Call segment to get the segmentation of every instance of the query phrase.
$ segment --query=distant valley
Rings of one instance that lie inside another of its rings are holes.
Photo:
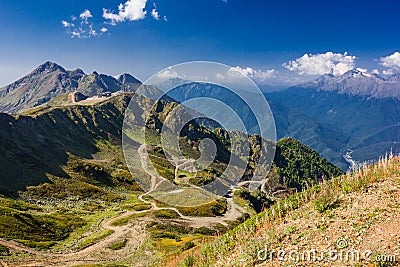
[[[319,133],[327,132],[322,129],[331,129],[333,135],[323,137],[327,148],[343,155],[350,152],[352,158],[358,162],[377,160],[379,157],[391,152],[399,153],[400,127],[400,94],[400,83],[397,74],[385,79],[375,74],[365,74],[357,70],[352,70],[338,77],[327,75],[323,76],[313,82],[300,85],[266,95],[267,98],[277,102],[289,109],[302,114],[311,120],[319,124]],[[324,148],[318,149],[306,139],[312,138],[314,134],[308,134],[304,131],[284,134],[295,137],[309,145],[339,165],[338,159],[324,153]]]
[[[274,115],[277,129],[277,138],[292,137],[298,139],[317,151],[344,170],[348,169],[352,163],[377,160],[381,156],[391,151],[395,153],[399,151],[400,123],[400,79],[398,75],[383,78],[378,75],[366,73],[356,70],[352,70],[340,76],[324,75],[314,81],[285,89],[271,92],[265,94]],[[91,96],[107,92],[134,92],[142,83],[130,74],[124,74],[117,78],[95,72],[91,74],[86,74],[81,70],[68,71],[56,63],[46,62],[24,77],[14,83],[0,89],[0,112],[13,113],[18,113],[39,105],[45,104],[62,94],[77,91],[87,96]],[[185,86],[177,94],[170,93],[170,97],[176,101],[184,101],[194,97],[209,95],[221,98],[229,98],[221,89],[209,87],[199,88],[203,85]],[[249,116],[247,122],[250,126],[255,123]],[[171,84],[179,82],[172,79]],[[166,84],[158,85],[162,89]],[[274,90],[268,87],[265,91]],[[149,91],[157,89],[153,86]],[[350,155],[351,161],[347,160]],[[236,102],[237,107],[241,106]]]
[[[278,140],[274,142],[261,137],[254,115],[234,94],[229,94],[225,88],[208,84],[172,79],[163,84],[142,86],[149,98],[136,93],[142,83],[131,75],[125,74],[117,78],[98,73],[86,74],[80,70],[68,71],[54,63],[46,62],[18,81],[1,89],[0,106],[0,168],[2,183],[0,187],[0,257],[13,266],[36,264],[62,266],[81,266],[85,264],[118,264],[122,266],[164,266],[169,260],[192,251],[217,236],[257,224],[260,217],[270,213],[270,220],[300,207],[300,197],[304,205],[314,205],[315,210],[324,214],[338,205],[337,195],[352,193],[380,178],[381,169],[373,168],[379,175],[372,174],[366,179],[361,171],[359,180],[352,180],[353,174],[343,175],[351,164],[356,165],[358,161],[373,160],[393,149],[399,139],[397,127],[399,104],[394,88],[390,95],[378,92],[390,84],[397,88],[397,75],[387,80],[352,71],[340,77],[324,76],[314,82],[265,94],[275,119]],[[168,159],[162,143],[161,131],[168,117],[180,102],[204,96],[227,102],[244,120],[248,136],[234,129],[221,129],[217,122],[192,119],[182,129],[177,140],[184,156],[195,159],[200,156],[202,139],[212,140],[216,148],[215,158],[207,168],[197,172],[190,172],[175,166]],[[230,163],[238,168],[245,158],[241,150],[231,150],[233,139],[249,142],[250,153],[238,185],[230,186],[224,195],[197,206],[187,205],[194,190],[217,181]],[[160,179],[175,185],[185,185],[184,189],[173,191],[169,196],[182,204],[176,206],[160,201],[147,192],[138,184],[139,178]],[[263,183],[253,192],[247,185],[264,150],[271,150],[274,154],[272,163],[265,170]],[[124,116],[129,105],[133,101],[132,126],[123,130]],[[127,139],[137,158],[125,158],[122,146],[123,138]],[[175,88],[159,101],[152,98],[171,86]],[[330,196],[329,188],[336,188],[334,194]],[[392,165],[387,159],[381,164]],[[127,167],[127,160],[133,161],[131,166]],[[150,115],[143,112],[150,107]],[[142,127],[139,122],[148,120]]]

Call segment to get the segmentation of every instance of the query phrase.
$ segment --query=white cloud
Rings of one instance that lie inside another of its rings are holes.
[[[154,8],[151,13],[151,15],[154,19],[159,20],[160,18],[160,16],[157,10],[155,9],[157,8]]]
[[[217,73],[216,76],[217,79],[221,80],[225,79],[224,75],[220,74],[222,73]]]
[[[381,72],[385,75],[391,75],[395,74],[395,70],[391,69],[387,69],[389,70],[384,70]]]
[[[368,73],[368,70],[367,69],[358,67],[358,68],[355,69],[363,73]]]
[[[250,67],[242,68],[239,66],[235,66],[237,67],[231,67],[228,71],[228,76],[231,78],[242,78],[244,74],[244,76],[248,76],[248,77],[256,79],[258,81],[264,81],[268,79],[275,78],[276,76],[277,71],[275,69],[271,69],[263,71],[254,69]]]
[[[160,15],[158,11],[157,10],[157,6],[154,2],[153,4],[154,8],[152,9],[151,14],[152,17],[157,20],[160,20]]]
[[[239,66],[236,67],[231,67],[228,71],[228,75],[232,77],[239,77],[239,78],[243,76],[253,76],[255,71],[251,68],[250,67],[242,68]]]
[[[61,20],[62,25],[67,28],[68,27],[72,27],[76,26],[72,23],[70,23],[68,22],[63,20],[62,22]]]
[[[104,28],[104,27],[100,29],[95,29],[95,27],[92,21],[91,20],[93,17],[90,11],[86,9],[78,16],[80,17],[72,16],[71,15],[71,19],[74,23],[63,20],[61,22],[63,26],[64,27],[71,38],[89,38],[94,37],[106,32],[108,29]]]
[[[374,74],[380,74],[379,70],[377,69],[373,69],[372,72]]]
[[[167,22],[168,21],[167,16],[163,16],[163,20]]]
[[[256,72],[254,76],[260,80],[264,80],[269,79],[277,77],[276,76],[277,71],[274,69],[268,69],[270,70],[262,71],[256,71]]]
[[[80,33],[77,31],[73,31],[70,33],[72,38],[77,37],[78,38],[82,38]]]
[[[91,27],[90,25],[89,30],[88,32],[89,36],[97,36],[98,32],[97,34],[97,31],[92,28],[92,25]]]
[[[400,52],[394,52],[393,54],[385,57],[381,57],[379,60],[379,63],[383,66],[388,68],[387,70],[383,70],[383,74],[387,75],[391,75],[400,72]]]
[[[324,54],[306,54],[299,58],[295,60],[283,64],[282,66],[286,68],[291,71],[295,71],[301,75],[315,75],[332,74],[336,76],[341,75],[355,67],[355,63],[356,57],[347,54],[347,51],[343,54],[339,53],[327,52]]]
[[[90,11],[86,9],[87,10],[85,10],[81,13],[79,17],[83,20],[86,20],[93,17]]]
[[[168,68],[168,69],[165,70],[157,74],[157,77],[164,79],[180,78],[182,79],[186,78],[185,75],[180,74],[175,71]]]
[[[147,13],[145,9],[147,1],[148,0],[128,0],[123,4],[119,4],[118,9],[118,13],[116,14],[106,9],[103,9],[103,18],[108,19],[106,20],[111,20],[111,24],[115,25],[117,23],[127,21],[135,21],[139,20],[144,19]]]

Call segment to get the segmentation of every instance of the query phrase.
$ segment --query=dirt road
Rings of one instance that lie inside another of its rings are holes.
[[[112,225],[114,221],[139,213],[148,211],[126,211],[116,217],[105,220],[100,224],[99,231],[108,230],[112,230],[113,233],[93,244],[78,251],[72,252],[58,253],[36,250],[16,242],[0,239],[0,244],[18,252],[24,252],[30,254],[28,257],[22,259],[8,260],[5,266],[58,266],[62,267],[83,264],[88,264],[117,262],[132,256],[142,245],[147,238],[146,231],[146,221],[136,220],[133,223],[117,226]],[[138,196],[138,200],[151,205],[151,210],[173,210],[180,216],[180,220],[193,227],[209,226],[220,223],[224,225],[228,225],[226,221],[238,219],[246,211],[235,203],[234,204],[233,197],[234,188],[227,197],[228,210],[223,216],[213,217],[192,217],[183,215],[177,208],[171,207],[158,207],[155,202],[145,199],[145,196],[157,189],[157,185],[166,180],[165,178],[154,175],[148,168],[150,163],[146,154],[146,148],[143,144],[138,150],[140,156],[142,168],[151,178],[151,190]],[[114,243],[127,239],[126,246],[118,250],[112,250],[108,247]]]

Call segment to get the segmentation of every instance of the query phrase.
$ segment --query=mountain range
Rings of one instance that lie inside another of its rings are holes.
[[[159,95],[163,85],[150,85],[145,87],[147,97],[134,92],[140,85],[139,81],[128,73],[117,78],[95,72],[88,75],[79,70],[67,71],[55,63],[45,63],[30,74],[4,89],[3,103],[20,95],[26,96],[3,108],[8,113],[0,113],[0,171],[1,175],[0,196],[0,254],[7,264],[22,266],[26,264],[64,266],[92,263],[122,263],[126,266],[163,266],[174,255],[191,253],[193,260],[202,261],[190,249],[203,243],[205,239],[244,226],[246,247],[256,249],[246,243],[249,238],[257,241],[252,229],[261,217],[270,212],[269,224],[277,217],[292,234],[295,230],[283,218],[287,212],[306,206],[312,217],[303,209],[301,220],[317,221],[314,210],[326,218],[341,203],[344,194],[352,193],[383,177],[384,172],[371,172],[376,167],[370,167],[370,176],[362,175],[363,181],[346,174],[336,166],[347,168],[343,153],[350,149],[357,154],[360,150],[350,146],[352,142],[363,145],[369,142],[379,148],[384,137],[376,134],[375,139],[362,139],[361,134],[372,126],[366,117],[350,130],[343,122],[338,126],[340,117],[329,120],[317,113],[329,107],[342,114],[350,109],[360,121],[366,104],[370,110],[368,116],[384,107],[385,102],[392,98],[343,93],[328,88],[324,90],[304,85],[266,94],[275,119],[278,137],[296,137],[311,145],[324,155],[334,160],[335,166],[314,150],[294,138],[282,138],[274,144],[257,134],[257,122],[248,107],[223,88],[209,84],[189,82],[173,90],[162,100],[156,101],[151,96]],[[236,113],[240,114],[251,134],[219,128],[219,123],[210,123],[206,120],[188,120],[177,139],[182,154],[193,159],[199,158],[202,140],[211,139],[216,146],[215,160],[203,170],[194,173],[175,167],[168,159],[162,143],[161,129],[168,131],[167,119],[186,121],[184,116],[170,116],[180,102],[200,96],[209,96],[230,103]],[[249,144],[249,156],[240,184],[233,187],[221,198],[202,205],[187,206],[188,201],[197,201],[191,189],[210,184],[231,164],[239,169],[244,158],[240,147],[232,146],[234,140],[242,143],[246,138]],[[167,191],[166,197],[184,204],[176,205],[165,203],[139,187],[141,178],[161,178],[173,185],[185,185],[182,190]],[[255,172],[261,149],[275,151],[269,174],[265,172],[263,185],[253,192],[244,185]],[[111,96],[69,103],[68,93],[77,91],[90,97],[105,92],[120,92]],[[126,109],[132,103],[134,107],[129,128],[123,128]],[[136,156],[123,157],[123,137]],[[377,122],[374,127],[392,123],[398,119],[394,116],[392,121]],[[322,226],[307,234],[312,236],[323,230]],[[385,192],[392,192],[388,199],[396,196],[396,192],[387,188]],[[173,85],[180,81],[169,79],[168,84]],[[306,107],[312,103],[319,104],[318,108]],[[209,253],[201,253],[214,255],[213,249],[209,248]],[[386,160],[385,167],[394,165]],[[143,150],[147,152],[147,157],[142,157]],[[234,236],[227,241],[236,242]],[[302,96],[305,103],[298,103]],[[150,106],[150,115],[145,112]],[[246,220],[251,214],[256,216]]]
[[[282,90],[264,93],[268,101],[274,116],[277,130],[277,138],[288,137],[296,138],[317,151],[332,162],[344,170],[356,162],[369,161],[375,160],[389,151],[397,152],[399,148],[400,132],[400,76],[396,74],[385,78],[373,73],[356,70],[351,70],[340,76],[324,75],[313,81],[295,86]],[[87,96],[92,96],[105,92],[128,91],[134,91],[141,85],[140,81],[129,74],[123,74],[117,78],[95,72],[88,74],[79,69],[68,71],[59,65],[51,62],[46,62],[38,67],[29,74],[15,82],[0,89],[0,112],[11,113],[18,113],[43,104],[65,93],[77,91]],[[244,108],[241,102],[234,99],[216,86],[197,84],[185,84],[181,89],[169,92],[169,101],[175,101],[182,102],[195,97],[209,96],[229,102],[244,118],[244,122],[251,128],[257,125],[248,109]],[[171,79],[163,83],[146,87],[149,96],[156,90],[181,83],[180,79]]]
[[[86,74],[80,69],[69,71],[57,64],[52,62],[45,62],[30,73],[17,81],[0,89],[0,112],[11,113],[17,113],[45,103],[62,94],[77,91],[88,96],[92,96],[104,92],[114,92],[122,90],[131,91],[139,86],[141,82],[129,74],[124,74],[118,77],[117,79],[111,76],[94,72],[91,74]]]
[[[400,82],[398,74],[385,79],[375,74],[366,73],[356,70],[351,70],[340,76],[325,75],[314,81],[296,86],[277,92],[266,94],[267,98],[277,102],[288,109],[302,114],[319,125],[320,129],[330,129],[337,134],[323,139],[327,146],[336,152],[343,155],[348,154],[359,162],[375,160],[391,150],[395,153],[399,152],[400,129]],[[293,136],[290,132],[286,134],[298,138],[310,146],[304,133],[294,133]],[[321,154],[325,153],[318,149]]]

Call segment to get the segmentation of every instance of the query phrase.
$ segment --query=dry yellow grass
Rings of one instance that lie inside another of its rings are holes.
[[[171,260],[176,264],[186,266],[318,266],[397,266],[400,256],[400,158],[387,156],[375,164],[322,183],[283,200],[224,235],[209,243],[205,243],[182,256]],[[320,260],[315,257],[308,260],[308,251],[315,251]],[[352,256],[347,253],[359,253],[359,259]],[[306,260],[301,260],[304,253]],[[283,255],[278,256],[279,250]]]

